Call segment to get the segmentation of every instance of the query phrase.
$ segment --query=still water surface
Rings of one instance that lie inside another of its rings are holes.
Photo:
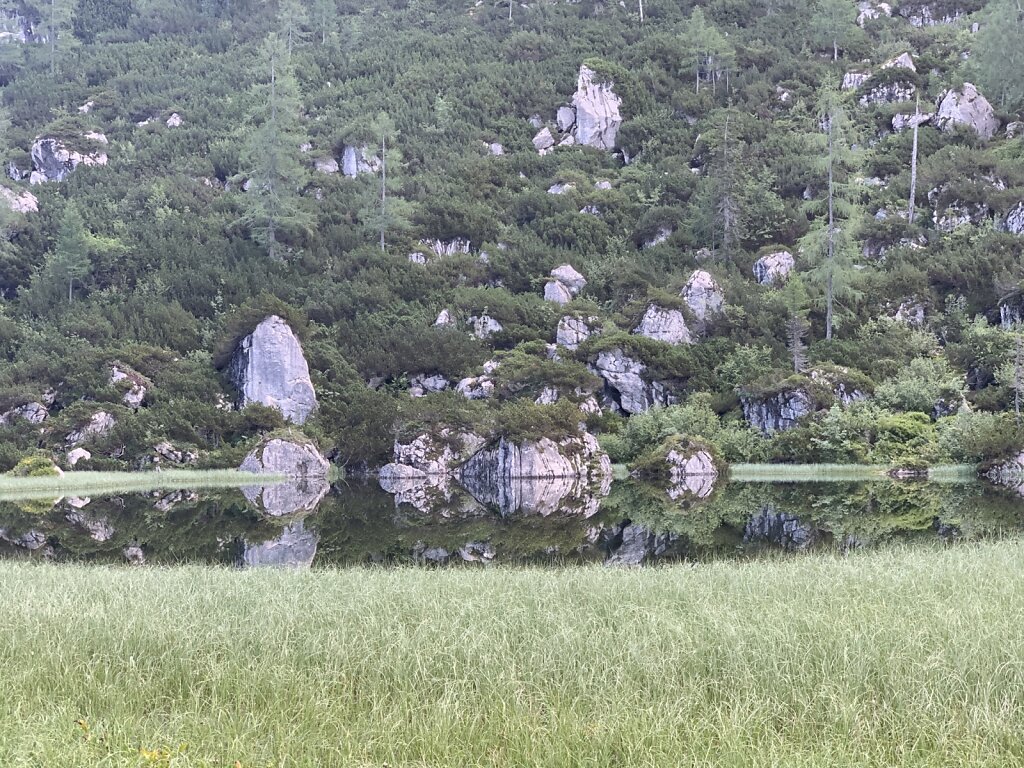
[[[506,487],[465,489],[453,483],[427,483],[384,490],[372,481],[329,484],[320,480],[245,488],[111,493],[100,496],[0,501],[0,557],[83,562],[168,564],[195,562],[254,567],[272,565],[307,567],[371,564],[534,564],[557,565],[591,562],[626,565],[719,558],[744,558],[819,550],[845,551],[897,542],[951,542],[1018,534],[1024,531],[1024,500],[1018,492],[979,482],[947,484],[882,479],[865,482],[753,483],[725,482],[713,487],[667,489],[630,480],[590,488],[567,481],[523,481]]]

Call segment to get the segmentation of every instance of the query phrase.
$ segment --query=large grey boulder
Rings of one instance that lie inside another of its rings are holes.
[[[239,565],[246,567],[269,567],[310,568],[315,557],[319,539],[315,532],[306,530],[301,519],[284,527],[278,537],[264,542],[253,543],[246,541]]]
[[[621,109],[621,98],[614,92],[612,83],[601,77],[586,65],[582,65],[579,72],[576,92],[573,99],[576,115],[574,137],[579,144],[603,150],[614,150],[618,131],[622,123]]]
[[[329,462],[320,453],[313,444],[307,441],[277,438],[264,441],[250,452],[245,458],[238,469],[243,472],[280,475],[292,478],[309,477],[326,477],[330,468]]]
[[[111,367],[110,384],[123,392],[122,401],[127,407],[137,410],[142,406],[147,392],[147,380],[136,372],[116,364]]]
[[[279,410],[287,420],[302,425],[317,406],[316,396],[310,377],[307,363],[298,340],[286,322],[278,315],[271,315],[263,320],[252,333],[241,340],[230,365],[229,376],[240,394],[239,407],[259,403]]]
[[[286,482],[242,487],[243,493],[249,501],[257,506],[265,513],[276,517],[313,511],[328,492],[330,487],[327,478],[330,466],[328,462],[311,443],[275,438],[264,442],[248,454],[240,466],[240,471],[261,474],[283,475],[287,478]]]
[[[551,270],[551,280],[545,284],[544,295],[545,300],[561,304],[569,303],[572,299],[580,293],[587,283],[586,279],[574,268],[568,264],[563,264]]]
[[[682,313],[677,310],[664,308],[657,305],[649,305],[639,325],[634,329],[633,333],[673,345],[688,344],[693,343],[693,339]]]
[[[945,93],[939,103],[934,122],[941,130],[950,131],[961,125],[970,128],[983,139],[988,140],[994,136],[1000,127],[1000,121],[996,116],[992,106],[973,84],[965,82],[961,90],[950,90]]]
[[[109,142],[103,134],[91,132],[84,135],[79,147],[72,148],[63,140],[52,137],[39,137],[32,143],[31,154],[34,170],[30,178],[31,185],[53,181],[62,181],[80,165],[93,166],[105,166],[108,162],[108,156],[104,148]]]
[[[358,146],[346,145],[343,151],[341,168],[344,175],[350,178],[354,178],[364,174],[377,174],[381,169],[381,160],[371,153],[367,146]]]
[[[648,382],[645,377],[647,369],[643,363],[628,356],[619,347],[599,353],[594,364],[594,372],[604,380],[606,395],[617,407],[627,414],[643,413],[655,405],[667,405],[673,403],[674,399],[658,381]]]
[[[797,388],[761,396],[741,396],[741,404],[744,417],[751,426],[766,434],[771,434],[787,430],[797,426],[802,418],[813,412],[814,408],[810,395],[805,389]]]
[[[459,476],[464,481],[468,478],[485,481],[495,485],[513,479],[581,478],[598,481],[611,474],[611,464],[607,454],[601,450],[595,438],[588,433],[566,437],[558,442],[546,437],[533,441],[515,442],[502,438],[497,442],[478,451],[459,468]]]
[[[680,294],[697,319],[700,331],[715,316],[722,311],[724,304],[724,295],[720,287],[711,274],[704,270],[696,270],[691,275]]]
[[[780,251],[762,256],[753,264],[753,272],[759,284],[769,286],[778,286],[785,283],[795,264],[794,256],[789,251]]]

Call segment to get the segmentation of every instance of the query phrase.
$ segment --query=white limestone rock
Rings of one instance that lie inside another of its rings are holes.
[[[618,131],[622,124],[621,109],[621,98],[614,92],[612,83],[601,77],[587,66],[582,64],[579,73],[576,92],[573,98],[576,116],[574,134],[576,141],[580,144],[603,150],[614,150]]]
[[[676,346],[683,344],[693,344],[693,339],[682,312],[652,304],[647,309],[639,325],[634,329],[633,333],[648,338],[660,341]]]
[[[934,123],[941,129],[948,132],[959,126],[967,126],[985,140],[991,140],[999,129],[1000,123],[991,104],[978,90],[976,86],[970,83],[965,83],[960,90],[950,90],[945,93],[939,103]]]
[[[239,393],[239,408],[252,403],[259,403],[279,410],[286,420],[302,425],[318,406],[307,363],[298,340],[286,322],[276,314],[266,318],[247,336],[241,340],[229,367],[229,376]]]
[[[762,256],[753,264],[753,272],[759,284],[767,286],[779,286],[785,283],[794,267],[795,263],[793,255],[787,251],[779,251]]]

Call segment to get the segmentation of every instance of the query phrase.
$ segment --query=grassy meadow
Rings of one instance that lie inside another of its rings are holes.
[[[290,768],[320,766],[904,766],[1024,766],[1024,548],[1010,540],[945,548],[901,548],[867,553],[630,570],[587,568],[556,570],[512,569],[241,571],[206,568],[134,569],[0,563],[0,762],[5,768],[127,766]]]
[[[0,501],[35,499],[40,499],[69,494],[103,494],[127,492],[145,492],[155,490],[199,489],[208,488],[237,487],[247,484],[265,485],[280,482],[285,478],[277,475],[266,474],[256,475],[235,470],[172,470],[162,471],[130,472],[107,472],[89,471],[67,472],[60,476],[15,477],[0,475]]]

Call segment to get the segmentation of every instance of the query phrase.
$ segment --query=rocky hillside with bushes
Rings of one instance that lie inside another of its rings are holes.
[[[406,481],[402,449],[460,434],[479,442],[465,476],[509,475],[525,465],[588,467],[642,460],[659,446],[701,445],[716,461],[978,463],[1017,453],[1024,444],[1018,416],[1024,384],[1024,17],[1011,0],[709,0],[499,2],[307,0],[5,0],[0,8],[3,182],[0,188],[0,471],[38,455],[67,468],[124,469],[162,465],[235,466],[287,426],[350,471],[389,468],[393,482]]]

